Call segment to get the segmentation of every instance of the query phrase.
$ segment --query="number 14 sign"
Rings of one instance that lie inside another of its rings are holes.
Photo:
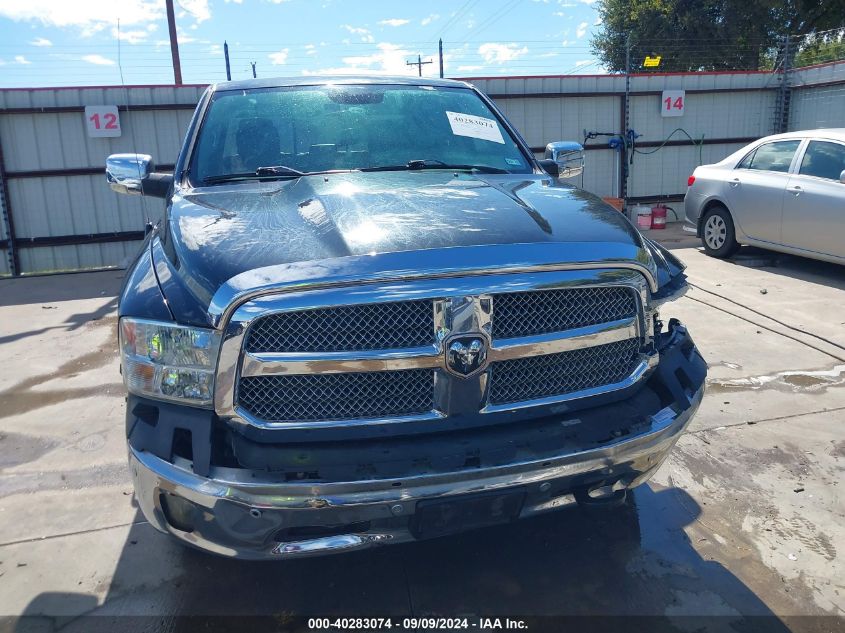
[[[661,113],[663,117],[675,117],[684,115],[685,101],[685,90],[666,90],[662,92],[661,107]]]
[[[86,128],[89,137],[119,137],[121,133],[119,114],[117,106],[111,105],[103,105],[99,106],[85,106],[85,112]]]

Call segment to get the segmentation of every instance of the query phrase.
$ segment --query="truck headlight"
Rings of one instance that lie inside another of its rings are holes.
[[[138,395],[181,402],[197,406],[208,407],[212,405],[215,367],[220,344],[219,332],[208,329],[180,326],[168,323],[123,317],[120,321],[120,342],[122,369],[125,384],[129,392]]]

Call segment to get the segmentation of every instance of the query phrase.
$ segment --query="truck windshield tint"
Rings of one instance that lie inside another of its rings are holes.
[[[450,166],[468,166],[487,173],[530,173],[533,169],[514,140],[483,101],[470,89],[443,87],[392,85],[322,85],[217,92],[213,97],[201,128],[190,171],[193,184],[225,182],[228,175],[262,178],[259,169],[281,165],[305,174],[338,170],[385,170],[406,168],[415,161],[424,161],[427,169]]]

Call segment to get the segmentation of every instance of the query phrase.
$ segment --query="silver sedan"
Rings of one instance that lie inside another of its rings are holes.
[[[692,223],[707,253],[717,257],[729,257],[743,244],[839,263],[845,263],[845,128],[793,132],[766,137],[748,145],[718,163],[698,167],[690,177],[684,203],[687,221]]]

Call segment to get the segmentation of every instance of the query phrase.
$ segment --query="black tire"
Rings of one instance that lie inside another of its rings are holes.
[[[701,240],[706,253],[716,258],[727,258],[734,254],[740,246],[736,239],[735,227],[730,212],[723,206],[719,205],[710,208],[702,219],[701,232]]]

